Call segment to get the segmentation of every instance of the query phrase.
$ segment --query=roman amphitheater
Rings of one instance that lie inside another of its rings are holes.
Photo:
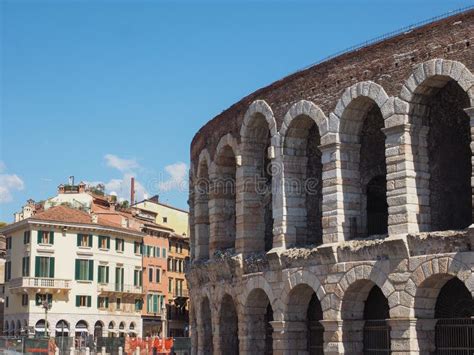
[[[199,354],[474,354],[474,235],[472,193],[473,170],[471,162],[474,145],[474,12],[471,8],[352,50],[295,73],[249,95],[207,123],[195,136],[191,144],[190,204],[192,259],[187,269],[192,304],[191,325],[193,352]],[[299,56],[298,51],[283,55]]]

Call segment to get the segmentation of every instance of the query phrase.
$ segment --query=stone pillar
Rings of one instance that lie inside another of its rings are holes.
[[[193,192],[194,187],[192,183],[192,179],[190,177],[189,182],[189,196],[188,200],[189,212],[188,216],[189,230],[190,236],[189,234],[190,248],[189,253],[191,261],[195,260],[196,245],[195,230],[194,232],[195,227],[194,218],[194,207],[195,201],[194,190]],[[190,175],[191,177],[191,173],[190,171]]]
[[[210,232],[209,253],[212,260],[214,251],[234,248],[235,244],[235,195],[232,193],[235,192],[235,181],[231,178],[226,178],[227,174],[223,174],[224,178],[220,177],[215,173],[210,176],[211,181],[210,185],[209,202],[209,212]],[[225,170],[225,167],[220,168]]]
[[[339,171],[335,174],[337,179],[338,187],[325,188],[325,192],[336,189],[336,209],[337,221],[342,227],[342,235],[337,234],[338,238],[333,242],[347,240],[363,235],[366,228],[366,221],[362,221],[361,206],[361,195],[359,161],[360,163],[360,144],[352,143],[340,143],[336,155],[339,163],[335,165]]]
[[[280,138],[278,135],[272,138],[272,144],[274,147],[274,157],[273,162],[274,168],[274,172],[272,176],[272,194],[273,198],[272,202],[273,206],[272,206],[274,222],[273,227],[273,249],[282,249],[286,247],[285,235],[287,230],[286,215],[285,211],[286,207],[285,199],[284,178],[284,169],[282,151],[280,145]]]
[[[470,117],[471,137],[471,148],[472,156],[474,156],[474,107],[469,107],[471,108],[466,108],[465,111],[468,115]],[[472,207],[473,205],[472,212],[472,221],[474,224],[474,164],[472,164],[471,180],[472,200]],[[470,161],[474,161],[474,158],[470,158],[473,159]]]
[[[344,222],[343,193],[341,171],[341,166],[339,144],[333,143],[331,144],[321,145],[319,148],[323,156],[321,156],[323,169],[322,193],[323,197],[322,213],[323,244],[332,243],[344,240],[344,230],[343,226]]]
[[[294,354],[303,355],[309,354],[307,347],[308,344],[307,339],[307,326],[306,322],[300,321],[273,321],[271,324],[273,328],[273,355],[290,355]]]
[[[391,346],[392,354],[419,354],[419,350],[417,336],[416,326],[417,322],[416,319],[410,318],[394,318],[392,319],[388,319],[387,321],[390,327]]]
[[[236,222],[237,226],[236,235],[236,251],[245,255],[255,252],[260,252],[265,250],[265,236],[264,207],[262,203],[264,198],[263,189],[264,182],[263,165],[263,159],[265,155],[265,144],[254,139],[243,137],[241,142],[242,150],[241,166],[238,166],[236,173]]]
[[[428,126],[414,126],[407,123],[384,129],[386,136],[387,193],[388,213],[388,231],[390,235],[413,233],[429,230],[430,226],[429,187],[429,171],[427,145]]]
[[[342,334],[344,353],[354,355],[363,355],[363,338],[364,320],[343,320],[342,325]]]
[[[323,325],[324,329],[324,354],[336,355],[344,353],[343,334],[343,320],[320,320],[319,322]]]
[[[435,328],[437,320],[435,319],[416,319],[416,335],[414,339],[418,344],[418,350],[420,355],[430,355],[436,350],[435,345]]]
[[[204,260],[209,258],[209,240],[210,236],[209,213],[208,185],[203,183],[195,187],[196,191],[194,194],[194,216],[193,220],[194,224],[194,258],[197,260]]]

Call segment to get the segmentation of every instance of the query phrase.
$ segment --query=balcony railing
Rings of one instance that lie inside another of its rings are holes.
[[[181,297],[189,297],[189,293],[188,289],[184,289],[180,290],[173,290],[173,296],[174,298]]]
[[[32,277],[22,277],[10,280],[8,283],[10,290],[14,290],[30,288],[44,289],[55,290],[71,290],[71,280],[65,279],[50,278]]]
[[[110,284],[99,284],[98,287],[98,291],[102,293],[121,293],[138,294],[142,294],[143,290],[141,286],[122,284],[108,283]]]

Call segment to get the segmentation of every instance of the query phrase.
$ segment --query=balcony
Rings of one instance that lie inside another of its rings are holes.
[[[183,290],[176,289],[178,290],[173,290],[173,298],[180,298],[178,297],[185,298],[189,298],[189,293],[188,289],[181,289]]]
[[[12,293],[21,293],[29,289],[34,289],[38,292],[54,292],[69,291],[71,288],[71,280],[67,279],[48,278],[36,277],[22,277],[13,279],[8,282],[8,287]]]
[[[141,286],[130,285],[124,284],[118,284],[111,283],[107,284],[100,284],[98,285],[98,289],[99,293],[104,294],[134,294],[139,295],[143,294],[143,290]]]

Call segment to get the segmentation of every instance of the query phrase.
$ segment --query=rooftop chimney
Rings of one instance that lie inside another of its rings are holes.
[[[135,200],[135,181],[134,177],[131,177],[131,191],[130,202],[130,206],[134,204]]]
[[[74,176],[70,176],[69,179],[68,185],[69,184],[71,186],[75,185],[74,184]]]

